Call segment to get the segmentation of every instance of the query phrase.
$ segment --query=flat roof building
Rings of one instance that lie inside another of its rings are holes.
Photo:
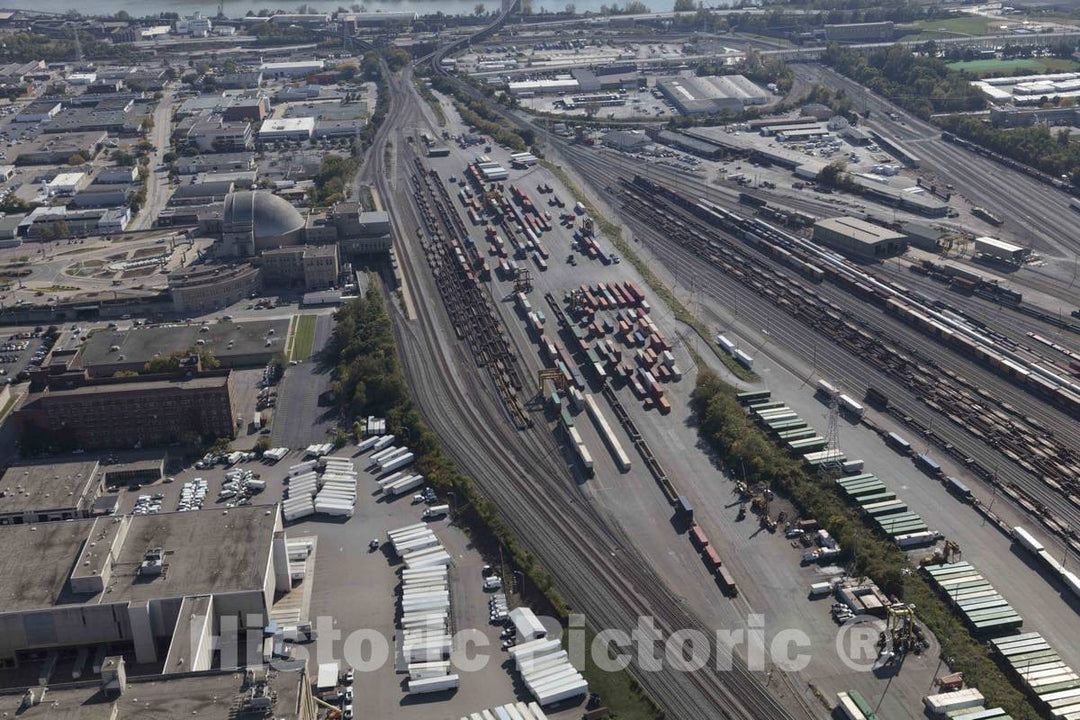
[[[680,77],[658,80],[657,86],[682,114],[714,114],[724,112],[739,112],[748,106],[766,104],[770,98],[770,93],[741,75],[726,75],[722,76],[699,76]]]
[[[303,245],[265,251],[259,259],[265,284],[303,288],[305,291],[324,290],[336,285],[339,272],[337,244],[328,245]]]
[[[17,525],[88,517],[93,504],[102,489],[103,477],[96,460],[83,461],[19,464],[8,467],[0,478],[0,525]]]
[[[152,375],[131,378],[83,379],[83,384],[61,389],[46,388],[31,394],[14,415],[25,438],[32,434],[34,439],[57,447],[82,449],[147,447],[178,442],[193,442],[208,438],[233,438],[236,431],[236,405],[232,370],[227,370],[180,377]]]
[[[816,221],[812,238],[817,242],[827,245],[859,259],[870,260],[885,258],[904,253],[907,248],[907,237],[883,227],[852,217],[839,217]]]
[[[241,628],[265,626],[276,591],[290,588],[285,535],[276,504],[230,508],[228,514],[213,510],[131,516],[115,516],[0,528],[0,541],[6,549],[0,556],[0,660],[16,668],[43,651],[76,647],[108,649],[146,666],[160,668],[167,657],[185,658],[184,672],[212,669],[211,640],[223,617],[237,618]]]
[[[264,62],[259,69],[265,78],[278,78],[304,76],[321,71],[325,67],[325,62],[321,60],[310,60],[308,61],[292,61]]]
[[[1017,265],[1022,265],[1031,253],[1030,249],[991,237],[976,237],[975,242],[975,248],[976,254],[1000,260]]]
[[[92,378],[112,377],[115,373],[126,370],[141,372],[145,364],[157,356],[165,356],[191,348],[202,340],[201,348],[213,354],[223,368],[259,367],[266,364],[274,355],[282,350],[289,324],[289,319],[210,323],[206,325],[168,325],[125,330],[101,330],[91,333],[80,347],[73,364],[77,369],[85,369]]]
[[[310,140],[315,130],[315,117],[298,117],[296,118],[269,118],[264,120],[258,134],[258,141],[263,142],[269,142],[285,140],[298,142]]]

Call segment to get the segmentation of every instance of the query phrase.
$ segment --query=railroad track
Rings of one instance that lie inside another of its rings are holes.
[[[901,415],[922,434],[968,463],[976,471],[993,481],[995,473],[1008,493],[1023,504],[1027,504],[1028,510],[1041,516],[1051,530],[1059,534],[1070,532],[1071,528],[1063,527],[1079,516],[1076,506],[1067,501],[1054,489],[1041,484],[1027,472],[992,472],[996,464],[983,453],[981,459],[968,458],[967,453],[959,452],[958,448],[971,446],[971,438],[963,435],[970,432],[970,426],[960,418],[948,418],[946,413],[945,422],[933,415],[940,415],[946,404],[956,401],[957,397],[949,385],[956,380],[946,372],[947,383],[936,383],[935,393],[941,393],[930,397],[928,407],[935,412],[931,413],[904,410]],[[662,217],[650,216],[639,222],[640,227],[661,231],[656,234],[670,240],[678,228],[663,228]],[[827,355],[818,346],[818,338],[811,337],[802,341],[797,349],[807,357],[813,355],[823,358]],[[998,430],[997,437],[1007,458],[1010,453],[1016,454],[1015,450],[1008,447],[1013,439],[1012,434],[1016,431],[1015,426],[1011,425]],[[908,392],[919,390],[928,379],[922,373],[910,372],[901,386]],[[637,197],[632,204],[631,212],[640,212],[648,203]],[[930,356],[925,351],[912,351],[921,363],[931,362]],[[889,376],[903,378],[903,374],[897,376],[897,368],[888,365],[882,368]],[[843,364],[837,363],[834,377],[842,378],[850,375],[850,371],[839,371]],[[853,377],[851,386],[865,389],[865,379]],[[712,294],[725,296],[730,302],[732,293],[713,293],[706,280],[704,289]],[[848,346],[847,351],[857,354],[866,352],[856,344]],[[987,398],[964,397],[960,395],[959,399],[971,403],[981,399],[987,403]],[[699,259],[704,251],[701,247],[689,247]],[[848,329],[852,337],[858,337],[860,327],[853,327]],[[1066,517],[1066,523],[1046,516],[1050,511],[1059,518]],[[997,420],[1005,422],[1022,422],[1021,418],[1007,418]],[[771,289],[764,286],[757,288],[750,284],[752,291]],[[1065,447],[1065,457],[1069,457],[1070,449]],[[1043,437],[1033,436],[1028,432],[1029,437],[1036,437],[1036,442]],[[778,305],[772,301],[774,313]],[[873,335],[863,340],[875,340]],[[664,245],[653,245],[654,250]],[[839,347],[845,347],[842,340]],[[980,458],[980,454],[976,453],[976,458]],[[744,294],[743,302],[747,300]],[[903,396],[904,392],[896,395]]]
[[[473,478],[527,547],[556,579],[558,588],[576,611],[585,613],[592,627],[633,629],[639,616],[653,616],[662,635],[683,628],[712,632],[666,586],[636,549],[632,540],[588,503],[575,483],[560,448],[547,428],[514,431],[484,375],[464,360],[464,346],[444,329],[454,326],[423,247],[412,240],[416,228],[426,227],[408,179],[402,192],[395,192],[396,177],[378,170],[371,173],[384,198],[396,208],[412,208],[414,213],[394,210],[403,273],[417,299],[418,319],[411,323],[389,302],[405,375],[416,400],[452,459]],[[716,659],[726,657],[726,650],[713,647],[711,661],[700,671],[685,674],[666,666],[658,672],[645,672],[635,663],[629,669],[670,718],[706,717],[736,720],[780,719],[793,717],[736,655],[730,671],[717,671]],[[771,687],[786,687],[798,717],[815,717],[784,674],[777,672],[771,674]],[[401,128],[416,118],[417,112],[406,107],[388,116],[384,126]],[[441,219],[436,226],[447,236],[451,231]]]
[[[425,171],[422,160],[414,158],[416,174],[412,175],[413,199],[420,212],[427,235],[421,242],[458,339],[466,341],[478,366],[487,369],[509,416],[518,430],[532,426],[532,421],[522,405],[520,394],[523,388],[522,379],[515,354],[508,342],[489,294],[460,259],[467,232],[435,170]]]

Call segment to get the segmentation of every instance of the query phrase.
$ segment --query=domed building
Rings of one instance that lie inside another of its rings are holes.
[[[268,250],[302,243],[305,224],[304,218],[299,211],[284,199],[267,191],[234,191],[225,197],[222,219],[222,243],[217,254],[228,257],[251,257]]]

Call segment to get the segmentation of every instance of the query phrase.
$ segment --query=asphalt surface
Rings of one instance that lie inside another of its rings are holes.
[[[302,448],[315,443],[324,442],[327,435],[335,426],[337,417],[336,406],[329,404],[320,406],[320,399],[330,388],[333,361],[322,352],[331,334],[332,318],[328,315],[318,315],[312,357],[296,365],[289,365],[279,386],[277,403],[273,419],[271,441],[274,447]]]
[[[526,545],[538,556],[572,606],[586,613],[594,627],[631,628],[642,614],[654,616],[665,634],[676,628],[706,627],[670,591],[631,545],[586,502],[559,454],[559,448],[546,430],[512,431],[484,373],[480,374],[454,340],[420,248],[402,240],[415,237],[417,221],[405,213],[410,200],[399,191],[407,185],[398,172],[409,165],[401,161],[361,171],[376,180],[382,196],[393,199],[391,214],[406,279],[414,290],[420,315],[414,324],[394,315],[405,374],[420,406],[453,459],[478,481],[481,488],[497,505]],[[742,671],[682,673],[667,668],[657,673],[634,673],[646,689],[670,713],[678,717],[712,716],[720,706],[735,718],[787,717],[764,688],[761,680]],[[387,141],[393,134],[393,149],[406,147],[405,134],[421,114],[416,109],[422,102],[407,81],[392,79],[390,112],[368,157],[385,164]],[[787,698],[798,708],[801,699]]]
[[[829,339],[789,316],[763,297],[754,294],[732,277],[719,272],[702,258],[691,254],[648,228],[632,222],[636,235],[654,256],[682,275],[682,284],[691,286],[702,295],[735,309],[736,317],[758,318],[770,344],[777,344],[812,360],[819,371],[860,398],[870,384],[884,390],[895,404],[900,404],[904,411],[945,436],[968,455],[997,470],[999,479],[1014,483],[1075,527],[1080,520],[1080,511],[1064,497],[993,448],[986,446],[945,416],[914,400],[910,392],[892,378],[867,364],[859,362],[847,351],[835,346]],[[975,383],[1042,421],[1070,448],[1080,445],[1080,428],[1073,419],[993,373],[944,348],[933,340],[824,282],[817,288],[820,292],[851,312],[852,316],[884,331],[890,337]],[[622,173],[609,162],[602,162],[588,151],[564,147],[561,151],[578,164],[598,188],[616,187]]]

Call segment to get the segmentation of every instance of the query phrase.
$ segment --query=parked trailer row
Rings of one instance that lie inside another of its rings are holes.
[[[1024,527],[1017,526],[1012,529],[1013,539],[1031,553],[1037,556],[1041,563],[1055,575],[1064,584],[1071,594],[1080,599],[1080,576],[1069,569],[1051,554],[1049,550],[1028,531]]]

